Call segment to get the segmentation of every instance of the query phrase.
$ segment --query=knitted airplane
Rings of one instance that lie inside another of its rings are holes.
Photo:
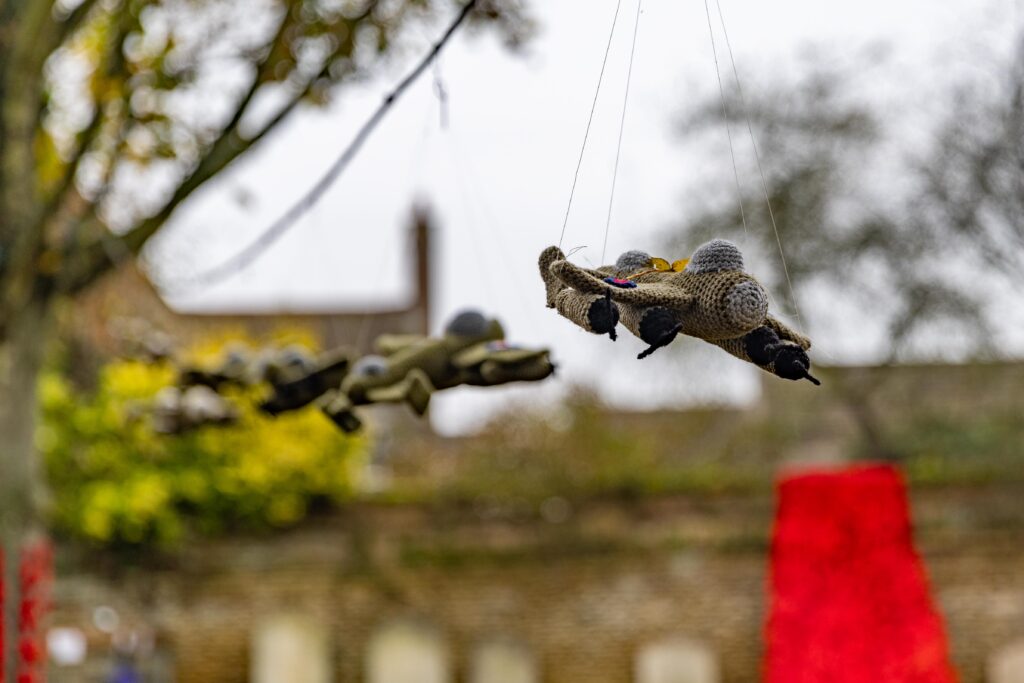
[[[233,424],[238,420],[238,410],[233,404],[205,384],[183,388],[171,386],[161,389],[152,400],[150,420],[152,428],[156,433],[174,435],[182,434],[205,426],[221,426]]]
[[[435,338],[412,335],[386,335],[377,340],[376,349],[381,355],[366,356],[355,363],[337,390],[328,392],[320,403],[322,410],[345,432],[354,432],[362,426],[354,411],[355,407],[381,403],[406,403],[419,415],[425,414],[433,392],[461,385],[492,386],[518,381],[540,381],[555,371],[547,349],[520,349],[504,343],[504,332],[497,320],[486,318],[475,310],[458,314],[447,326],[443,337]]]
[[[652,258],[642,251],[625,252],[614,266],[585,269],[568,262],[559,247],[549,247],[540,255],[539,266],[546,289],[547,305],[586,331],[616,338],[615,328],[620,321],[635,335],[650,346],[637,357],[642,359],[672,342],[679,333],[702,339],[777,376],[792,380],[806,379],[817,385],[819,381],[809,374],[810,362],[806,352],[811,347],[811,341],[768,314],[768,297],[762,286],[744,270],[742,254],[734,244],[717,238],[699,247],[688,262],[677,262],[679,268],[656,269]]]
[[[251,360],[249,354],[245,349],[238,347],[232,347],[225,352],[224,356],[216,367],[207,367],[200,365],[191,365],[179,368],[179,377],[178,382],[182,387],[205,386],[215,391],[224,385],[245,385],[247,377],[247,372]]]
[[[340,349],[323,353],[312,368],[287,368],[277,371],[270,382],[273,389],[271,396],[260,405],[261,410],[271,415],[277,415],[281,413],[301,408],[315,401],[329,391],[340,385],[347,373],[351,364],[351,359],[347,351]]]
[[[255,354],[240,346],[233,346],[227,350],[216,366],[211,367],[195,364],[180,368],[178,383],[182,386],[206,386],[218,391],[222,386],[251,386],[266,382],[276,386],[295,380],[323,366],[323,359],[318,360],[306,349],[299,345],[292,345],[282,348],[270,348]]]

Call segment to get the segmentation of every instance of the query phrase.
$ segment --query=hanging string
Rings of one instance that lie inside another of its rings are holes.
[[[328,170],[304,196],[246,246],[218,265],[191,278],[182,290],[192,289],[218,282],[247,267],[283,236],[289,230],[296,225],[298,220],[314,206],[349,165],[395,103],[431,64],[477,4],[478,0],[469,0],[440,38],[420,61],[385,98]]]
[[[601,258],[601,264],[605,262],[606,253],[612,215],[617,178],[621,154],[624,129],[633,69],[642,4],[642,0],[638,0],[632,42],[631,50],[619,129],[616,156],[613,171],[612,184],[610,192],[608,211]]]
[[[643,5],[643,0],[637,0],[637,14],[633,24],[633,44],[630,48],[630,67],[626,74],[626,93],[623,97],[623,114],[618,124],[618,143],[615,149],[615,164],[611,171],[611,190],[608,196],[608,216],[604,223],[604,243],[601,248],[601,263],[604,263],[604,256],[608,249],[608,232],[611,227],[611,209],[615,201],[615,184],[618,179],[618,162],[623,154],[623,133],[626,129],[626,113],[630,100],[630,85],[633,81],[633,60],[637,52],[637,35],[640,29],[640,9]]]
[[[617,0],[612,23],[608,38],[592,103],[576,167],[564,218],[558,245],[561,249],[565,234],[582,164],[594,117],[613,39],[622,0]]]
[[[484,177],[463,143],[458,129],[453,127],[447,134],[450,145],[451,156],[458,183],[471,208],[476,210],[476,216],[480,218],[487,224],[496,227],[492,232],[497,244],[497,260],[503,272],[499,282],[512,283],[517,282],[517,273],[508,259],[510,252],[503,236],[506,232],[514,232],[508,229],[507,220],[502,212],[496,211],[488,197],[489,184],[480,180]],[[537,311],[528,301],[520,287],[514,286],[512,290],[523,317],[534,325],[537,321]]]
[[[459,242],[470,245],[473,256],[471,261],[477,273],[477,282],[481,283],[482,287],[474,288],[473,296],[480,297],[482,301],[492,301],[498,299],[499,289],[498,284],[503,278],[495,272],[494,266],[497,259],[493,257],[493,251],[487,249],[481,239],[481,231],[473,228],[473,224],[479,224],[476,205],[469,199],[472,195],[459,171],[451,145],[449,145],[446,152],[449,175],[454,179],[462,210],[462,221],[457,220],[453,223],[468,234],[458,238]],[[497,251],[501,254],[503,250],[499,247]],[[499,233],[500,229],[492,232]]]
[[[770,199],[766,178],[752,126],[746,101],[728,33],[720,0],[715,0],[723,32],[725,39],[742,111],[752,146],[760,178],[762,191],[766,204],[784,272],[798,330],[803,333],[803,327],[802,318],[786,260],[782,243]]]
[[[441,67],[441,59],[439,55],[434,62],[433,89],[435,95],[438,101],[440,121],[440,129],[445,132],[448,129],[449,121],[449,98],[448,91],[443,78]]]
[[[424,123],[415,150],[411,155],[406,184],[417,192],[422,184],[423,170],[426,165],[426,159],[428,148],[432,141],[435,122],[435,108],[436,91],[426,99],[424,114]],[[357,351],[363,351],[372,352],[370,336],[372,329],[371,322],[374,316],[370,306],[363,306],[360,312],[353,345]],[[394,247],[400,233],[393,229],[385,231],[381,246],[380,253],[385,254],[396,253]],[[407,235],[412,231],[407,229]]]
[[[722,108],[722,113],[728,141],[737,196],[737,201],[745,238],[749,236],[745,215],[743,196],[740,184],[736,159],[723,82],[720,69],[708,0],[704,0],[708,26]]]

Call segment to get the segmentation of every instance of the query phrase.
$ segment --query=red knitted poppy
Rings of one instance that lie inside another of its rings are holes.
[[[771,610],[767,625],[766,683],[954,683],[957,677],[950,664],[942,621],[932,602],[922,562],[913,547],[905,485],[895,469],[888,466],[865,466],[838,472],[805,474],[781,480],[771,559]]]

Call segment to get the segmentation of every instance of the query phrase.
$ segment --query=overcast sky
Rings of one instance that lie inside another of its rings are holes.
[[[546,402],[575,384],[593,385],[610,403],[638,408],[680,404],[694,399],[743,400],[756,392],[756,371],[712,348],[670,362],[634,359],[643,344],[624,333],[617,343],[583,333],[545,307],[535,259],[544,247],[557,241],[616,0],[535,0],[531,5],[539,30],[522,54],[511,54],[490,34],[457,37],[444,52],[437,72],[448,93],[449,127],[443,131],[432,77],[422,78],[395,107],[345,175],[291,233],[245,272],[207,291],[171,298],[178,308],[340,309],[397,302],[407,296],[410,274],[405,241],[412,205],[418,200],[430,205],[438,227],[434,329],[459,309],[474,307],[499,316],[513,341],[552,348],[559,376],[541,386],[456,390],[437,397],[432,408],[435,425],[445,433],[467,430],[510,402]],[[1005,52],[1020,18],[1019,0],[863,0],[859,2],[720,0],[743,86],[796,72],[808,45],[823,46],[838,59],[856,59],[868,45],[891,44],[892,54],[878,72],[876,94],[912,116],[928,116],[950,74],[978,68],[976,45]],[[687,157],[674,126],[687,103],[718,90],[704,3],[700,0],[644,0],[607,259],[630,247],[657,251],[657,238],[680,217],[687,187],[700,177],[702,159]],[[400,60],[374,80],[347,90],[327,109],[301,111],[268,140],[179,210],[150,256],[171,273],[213,266],[258,232],[315,182],[380,100],[438,33],[438,26],[422,28]],[[564,246],[589,246],[574,257],[585,263],[599,263],[637,0],[624,0]],[[820,338],[816,362],[869,361],[871,352],[814,326],[809,330]],[[711,6],[723,78],[732,76],[713,0]],[[719,154],[729,154],[723,131]]]

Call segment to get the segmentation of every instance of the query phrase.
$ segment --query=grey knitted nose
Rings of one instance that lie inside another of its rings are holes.
[[[733,286],[724,297],[724,305],[731,318],[736,324],[756,328],[765,320],[768,308],[768,300],[766,292],[760,285],[753,281],[745,281]]]
[[[686,272],[697,274],[724,271],[742,271],[744,267],[742,255],[737,246],[731,242],[723,239],[714,239],[697,248],[686,268]]]

